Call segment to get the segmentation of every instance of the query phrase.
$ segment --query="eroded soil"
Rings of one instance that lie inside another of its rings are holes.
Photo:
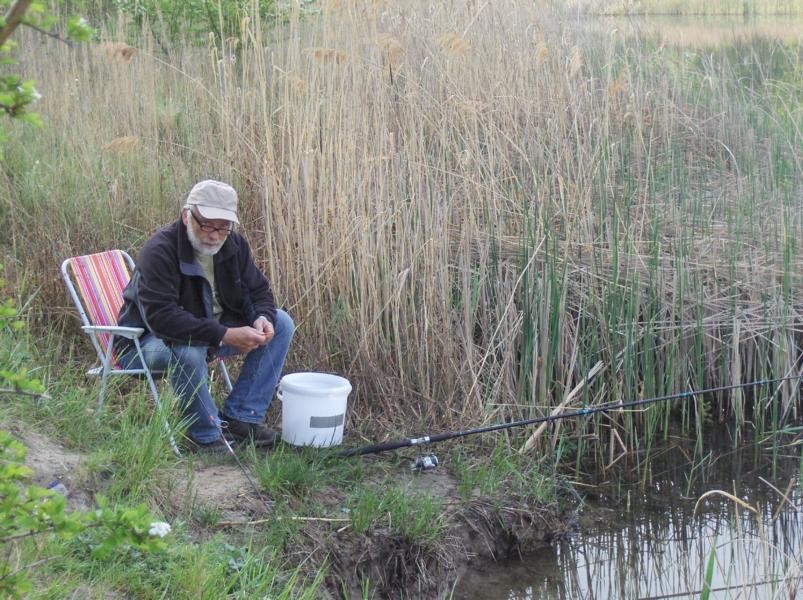
[[[455,479],[446,467],[424,472],[413,472],[407,467],[399,467],[398,478],[418,491],[440,499],[444,508],[446,527],[435,543],[421,544],[384,527],[375,527],[366,533],[357,534],[351,530],[348,519],[310,516],[299,518],[299,534],[288,560],[312,566],[329,565],[326,585],[333,597],[342,597],[345,590],[358,594],[360,581],[369,581],[381,597],[431,598],[448,593],[459,574],[476,560],[497,560],[534,551],[569,533],[575,521],[573,513],[526,498],[478,498],[468,501],[460,500]],[[190,469],[184,461],[171,477],[170,502],[177,513],[200,508],[216,512],[212,531],[255,529],[273,519],[271,498],[258,497],[252,485],[236,464],[206,464],[194,460]],[[5,427],[27,447],[26,463],[34,472],[34,482],[45,487],[60,482],[66,489],[69,507],[84,510],[92,505],[95,490],[86,489],[88,479],[82,475],[83,456],[36,432],[17,425]],[[341,515],[344,498],[335,488],[320,491],[317,505],[327,507],[329,515]]]

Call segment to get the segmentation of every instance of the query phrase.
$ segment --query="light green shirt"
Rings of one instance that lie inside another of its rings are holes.
[[[195,252],[195,257],[202,268],[205,277],[211,286],[213,302],[213,313],[215,318],[219,319],[223,311],[219,299],[215,283],[214,270],[214,257]]]

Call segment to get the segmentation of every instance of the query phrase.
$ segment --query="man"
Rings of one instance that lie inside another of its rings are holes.
[[[238,195],[232,187],[219,181],[204,180],[192,188],[181,211],[180,219],[155,233],[146,243],[137,259],[137,266],[125,291],[119,318],[119,325],[141,327],[146,330],[140,341],[145,359],[152,370],[168,370],[171,384],[191,422],[187,433],[198,450],[221,454],[227,449],[220,429],[236,440],[245,440],[261,446],[273,444],[279,435],[262,424],[282,370],[294,329],[294,323],[286,312],[276,309],[270,284],[254,263],[247,241],[233,230],[239,222],[237,214]],[[208,360],[232,354],[246,353],[240,375],[219,414],[208,387]],[[125,368],[137,368],[138,360],[131,341],[122,339],[117,342],[117,355]]]

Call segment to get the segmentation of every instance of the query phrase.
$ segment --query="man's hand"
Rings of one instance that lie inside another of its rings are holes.
[[[254,329],[260,331],[265,337],[265,342],[266,344],[272,340],[275,334],[275,331],[272,323],[264,316],[259,316],[255,321],[253,325]]]
[[[230,346],[243,353],[249,352],[259,346],[263,346],[269,342],[262,330],[253,327],[247,326],[228,328],[222,340],[224,344]],[[273,331],[271,326],[271,337]]]

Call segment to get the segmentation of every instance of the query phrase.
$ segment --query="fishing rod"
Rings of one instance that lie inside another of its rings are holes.
[[[388,442],[343,450],[337,455],[344,457],[365,455],[407,447],[420,446],[466,436],[543,423],[549,423],[569,418],[586,416],[615,410],[633,408],[653,404],[658,402],[685,399],[712,393],[748,387],[755,387],[803,378],[803,373],[799,375],[716,387],[694,391],[688,391],[628,402],[609,402],[593,407],[564,412],[560,414],[502,423],[478,428],[437,434]],[[414,463],[413,468],[425,470],[437,467],[437,458],[433,456],[426,456]]]

